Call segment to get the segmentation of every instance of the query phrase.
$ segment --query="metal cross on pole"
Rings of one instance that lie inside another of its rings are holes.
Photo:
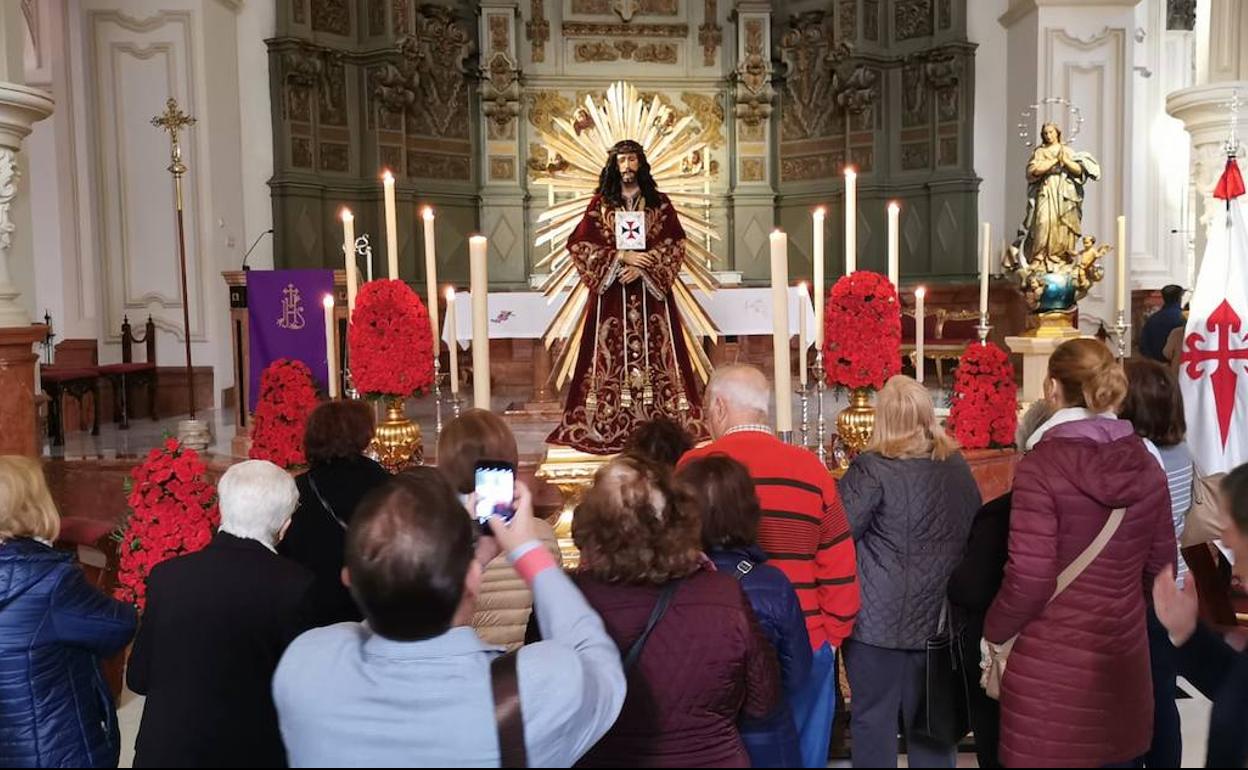
[[[1221,104],[1228,107],[1230,112],[1230,130],[1228,138],[1224,146],[1226,154],[1230,156],[1237,156],[1238,152],[1238,138],[1237,134],[1240,108],[1243,101],[1239,96],[1237,89],[1232,89],[1230,99]]]
[[[175,209],[178,239],[184,332],[186,373],[190,419],[195,420],[195,398],[189,320],[189,306],[182,179],[188,169],[182,159],[180,135],[183,129],[193,126],[197,121],[180,110],[175,98],[168,97],[165,112],[152,118],[151,124],[168,132],[171,140],[171,161],[167,169],[173,176],[175,196]]]

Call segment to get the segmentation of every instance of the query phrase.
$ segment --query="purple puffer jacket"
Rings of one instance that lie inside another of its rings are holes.
[[[1132,760],[1149,750],[1153,720],[1153,700],[1145,619],[1146,589],[1160,570],[1177,560],[1166,475],[1127,422],[1097,417],[1054,426],[1019,464],[1013,494],[1008,563],[1003,584],[986,618],[985,639],[999,644],[1018,634],[1002,685],[1000,756],[1006,767],[1095,767]],[[1127,507],[1123,523],[1099,557],[1060,597],[1048,605],[1058,574],[1078,556],[1102,529],[1112,508]]]

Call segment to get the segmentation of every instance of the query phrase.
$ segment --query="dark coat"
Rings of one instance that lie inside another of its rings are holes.
[[[627,675],[628,692],[621,714],[609,732],[577,764],[582,767],[749,767],[750,761],[736,725],[740,716],[759,718],[771,715],[782,697],[779,671],[774,650],[766,639],[737,581],[717,571],[701,570],[682,580],[667,612],[654,629],[636,667]],[[603,583],[582,573],[572,577],[624,655],[641,634],[660,594],[659,586]]]
[[[983,768],[1000,766],[998,751],[1000,720],[999,703],[987,695],[979,684],[981,655],[980,645],[986,615],[1002,583],[1007,562],[1012,494],[1007,493],[984,504],[975,516],[963,558],[949,578],[948,594],[954,613],[955,625],[962,644],[963,673],[966,678],[970,726],[975,736],[975,748],[979,766]]]
[[[120,741],[114,702],[100,671],[99,660],[117,653],[132,637],[137,619],[132,605],[108,598],[88,584],[71,555],[54,550],[32,539],[21,538],[0,542],[0,767],[117,767]]]
[[[754,767],[784,767],[801,766],[801,757],[796,726],[790,703],[795,694],[807,684],[813,659],[805,619],[796,592],[788,578],[780,570],[765,563],[766,555],[758,546],[707,553],[718,570],[739,580],[764,634],[776,651],[785,692],[780,707],[769,718],[741,720],[740,729]],[[739,567],[744,561],[753,566],[743,576]]]
[[[147,605],[127,670],[127,683],[132,691],[147,696],[136,745],[135,767],[282,767],[287,763],[270,689],[273,674],[284,649],[306,627],[307,599],[313,577],[302,567],[273,553],[258,542],[219,532],[205,549],[164,562],[153,569],[148,581]]]
[[[1177,554],[1165,473],[1127,421],[1093,418],[1057,425],[1019,462],[1013,494],[1009,554],[1004,580],[985,622],[984,637],[997,645],[1017,636],[1002,683],[1000,756],[1006,766],[1063,766],[1094,767],[1133,760],[1148,751],[1153,723],[1153,701],[1144,594],[1161,568],[1175,562]],[[1065,592],[1049,604],[1060,571],[1073,562],[1103,528],[1112,508],[1127,508],[1123,522],[1102,553]]]
[[[317,614],[309,621],[316,626],[363,621],[363,616],[340,578],[345,556],[345,530],[321,504],[309,481],[313,477],[318,489],[345,525],[349,523],[356,507],[367,493],[389,480],[390,475],[378,464],[365,456],[334,460],[317,466],[295,478],[301,500],[292,518],[291,524],[278,547],[278,552],[302,565],[313,573],[315,581],[313,596]]]
[[[958,453],[941,462],[925,458],[891,459],[871,452],[857,456],[838,486],[856,543],[858,573],[863,601],[851,639],[885,649],[924,650],[927,640],[937,631],[949,575],[962,557],[970,527],[981,502],[978,487],[964,458]]]
[[[1248,654],[1237,652],[1211,630],[1202,624],[1184,646],[1177,648],[1178,672],[1213,702],[1209,725],[1206,768],[1244,767],[1248,759],[1248,732],[1243,728],[1248,722]]]

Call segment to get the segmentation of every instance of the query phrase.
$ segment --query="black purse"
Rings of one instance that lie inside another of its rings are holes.
[[[946,745],[956,745],[969,731],[967,678],[963,675],[962,643],[960,635],[950,631],[949,606],[947,602],[942,607],[937,633],[926,641],[925,687],[913,728],[917,732]]]

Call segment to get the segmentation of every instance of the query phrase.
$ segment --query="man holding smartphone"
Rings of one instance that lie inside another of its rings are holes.
[[[524,484],[516,482],[511,522],[494,517],[487,521],[493,536],[476,539],[476,525],[445,480],[435,470],[422,468],[399,475],[363,500],[350,525],[344,578],[368,620],[362,624],[346,623],[309,631],[294,641],[280,662],[273,683],[274,698],[291,766],[516,766],[570,766],[611,727],[624,701],[625,682],[617,648],[598,617],[537,537],[531,494]],[[502,549],[534,592],[536,613],[548,639],[509,656],[481,642],[471,626],[483,566]]]

